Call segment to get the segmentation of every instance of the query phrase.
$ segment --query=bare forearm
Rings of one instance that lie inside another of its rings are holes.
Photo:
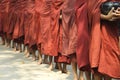
[[[100,15],[101,19],[106,20],[108,20],[108,17],[105,15],[102,14]]]

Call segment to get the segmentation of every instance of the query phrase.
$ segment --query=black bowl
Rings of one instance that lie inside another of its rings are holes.
[[[112,8],[113,6],[115,10],[119,7],[120,7],[120,2],[103,2],[100,7],[101,13],[105,15],[107,15]]]

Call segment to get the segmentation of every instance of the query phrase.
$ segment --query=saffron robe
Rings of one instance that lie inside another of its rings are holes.
[[[7,33],[7,37],[9,37],[9,39],[13,39],[13,35],[14,29],[16,22],[17,16],[15,12],[15,8],[17,1],[18,0],[9,0],[9,5],[8,14],[9,12],[8,17],[8,29],[9,29]]]
[[[77,37],[77,43],[76,54],[77,60],[78,68],[82,70],[87,70],[89,66],[89,31],[88,22],[87,11],[88,13],[87,8],[87,0],[76,0],[76,17],[77,31],[77,35],[78,39]]]
[[[58,26],[56,26],[57,22],[54,20],[55,21],[51,20],[54,19],[58,17],[56,14],[54,16],[54,10],[52,14],[52,0],[45,0],[41,2],[42,6],[41,4],[40,18],[41,32],[41,49],[42,53],[44,53],[46,55],[53,56],[57,56],[58,54],[57,50],[58,48],[57,43],[58,45]]]
[[[35,0],[29,0],[28,9],[28,13],[30,14],[31,18],[29,21],[30,24],[29,27],[30,25],[29,30],[29,35],[28,33],[29,37],[29,47],[36,49],[37,39],[38,32],[37,29],[38,31],[38,26],[34,25],[36,24],[35,21],[36,17],[35,19]]]
[[[31,47],[33,46],[36,45],[36,36],[37,32],[36,34],[37,30],[36,32],[35,21],[35,1],[31,0],[27,1],[27,4],[25,14],[25,25],[24,23],[25,27],[24,29],[25,31],[25,44],[28,44],[30,48]]]
[[[91,68],[97,68],[99,73],[105,74],[111,77],[116,78],[120,78],[120,53],[118,45],[118,36],[117,21],[115,22],[104,21],[100,21],[100,4],[106,0],[99,0],[98,1],[94,0],[89,0],[88,6],[89,14],[89,25],[91,29],[90,44],[90,62]],[[112,0],[107,0],[108,1],[114,1]]]
[[[62,8],[62,20],[63,34],[63,39],[62,43],[63,41],[62,51],[62,55],[63,55],[67,56],[72,54],[75,53],[76,53],[76,49],[77,39],[77,28],[75,22],[75,4],[76,0],[65,0]]]
[[[41,3],[42,0],[35,0],[35,25],[37,28],[37,32],[36,30],[37,34],[37,38],[36,36],[37,42],[37,46],[40,51],[41,51],[41,30],[40,19],[40,15],[41,5],[42,1]]]
[[[5,34],[8,30],[8,10],[9,4],[9,0],[4,0],[0,1],[0,11],[1,17],[0,15],[1,20],[1,24],[0,31],[3,35],[5,35],[4,32]]]
[[[9,30],[8,27],[8,14],[9,4],[9,0],[2,0],[1,6],[2,6],[1,10],[3,19],[2,18],[3,23],[2,21],[3,27],[3,33],[5,33]]]
[[[21,0],[17,0],[15,7],[15,13],[17,17],[16,18],[16,22],[14,28],[13,35],[13,39],[17,40],[16,41],[21,43],[22,42],[23,44],[24,34],[24,25],[23,27],[24,21],[24,6],[23,2],[25,1]]]
[[[56,47],[54,44],[54,48],[52,49],[56,49],[58,54],[58,56],[55,56],[54,60],[56,61],[54,62],[64,63],[68,63],[69,65],[70,61],[69,57],[66,56],[61,54],[62,52],[62,44],[63,46],[62,41],[63,35],[62,34],[63,30],[62,32],[62,20],[60,20],[60,15],[64,2],[63,0],[53,0],[52,3],[52,25],[55,29],[54,28],[54,32],[58,33],[55,35],[57,36],[53,38],[57,38],[54,40],[57,40],[53,43],[56,44]],[[54,37],[54,34],[53,35]]]

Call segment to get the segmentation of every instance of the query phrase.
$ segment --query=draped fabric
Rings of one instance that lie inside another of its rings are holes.
[[[56,49],[56,48],[53,50],[53,47],[58,47],[55,45],[53,44],[55,43],[57,38],[56,39],[57,34],[56,34],[55,30],[57,27],[53,25],[52,25],[51,21],[52,22],[51,18],[52,14],[51,16],[52,8],[51,10],[52,4],[52,0],[45,0],[41,1],[43,3],[41,3],[40,18],[41,32],[41,49],[42,53],[46,54],[44,55],[57,56]],[[54,38],[54,43],[53,41]],[[55,31],[55,35],[54,33]]]
[[[2,10],[1,8],[2,12],[2,14],[3,20],[2,18],[3,23],[2,21],[3,25],[3,32],[5,33],[9,30],[8,27],[8,14],[9,4],[9,0],[2,0],[1,7],[2,5]]]
[[[37,41],[38,49],[41,50],[41,26],[43,26],[39,24],[42,23],[40,21],[40,12],[42,7],[41,6],[42,0],[35,0],[35,25],[37,28]]]
[[[2,35],[3,29],[3,25],[2,22],[3,24],[2,19],[2,10],[0,12],[0,35]],[[2,5],[2,1],[0,1],[0,9],[2,9]]]
[[[62,1],[64,0],[52,0],[52,4],[51,8],[52,12],[51,13],[51,40],[52,46],[51,44],[52,49],[51,47],[51,53],[54,53],[56,57],[58,54],[59,45],[60,39],[60,33],[61,29],[60,31],[61,28],[60,23],[61,25],[60,20],[60,12],[64,2]]]
[[[1,12],[0,15],[0,35],[1,37],[2,29],[2,19],[1,21],[2,17],[1,19]]]
[[[28,4],[29,6],[28,0],[25,2],[25,6],[24,17],[24,44],[27,45],[29,44],[29,34],[30,22],[29,20],[31,20],[31,15],[28,11]]]
[[[50,34],[51,20],[51,5],[52,1],[50,0],[44,0],[46,1],[42,1],[42,6],[40,15],[41,17],[41,22],[40,20],[41,24],[41,32],[42,30],[41,34],[42,38],[41,45],[42,54],[43,53],[46,55],[52,54],[50,52],[51,46],[50,48],[51,42],[50,44],[50,39],[51,35],[50,37],[51,32]]]
[[[75,4],[76,0],[65,0],[62,8],[62,20],[63,34],[63,43],[62,50],[62,54],[67,56],[76,52],[77,37],[77,28],[75,22]]]
[[[35,24],[35,1],[33,0],[28,0],[27,3],[26,9],[25,12],[25,25],[24,23],[25,27],[24,29],[25,31],[25,44],[29,44],[29,47],[31,47],[35,45],[36,45],[37,40],[36,42],[37,32],[37,30]]]
[[[87,0],[76,0],[76,17],[77,31],[78,29],[77,34],[77,38],[78,36],[77,41],[77,46],[76,50],[77,62],[79,69],[84,69],[84,70],[88,69],[89,65],[89,31],[88,24],[87,9]]]
[[[16,17],[16,22],[15,22],[14,27],[13,36],[12,34],[13,38],[14,39],[18,42],[23,42],[24,32],[24,25],[23,27],[24,21],[24,13],[23,15],[24,11],[24,0],[16,0],[15,4],[16,2],[16,5],[14,7],[14,11],[15,9],[14,14],[16,15],[15,19]]]
[[[118,45],[118,35],[117,22],[100,21],[100,10],[99,8],[101,3],[105,1],[106,0],[101,0],[95,1],[97,0],[91,0],[93,1],[89,1],[89,7],[88,5],[89,15],[89,25],[91,29],[90,47],[90,62],[91,68],[98,68],[98,72],[102,73],[114,78],[120,78],[120,53]],[[116,1],[114,0],[107,0],[110,1]],[[115,0],[118,1],[120,0]]]
[[[62,26],[62,19],[60,19],[60,15],[64,2],[63,0],[53,0],[52,3],[52,27],[55,29],[51,29],[55,31],[53,33],[52,31],[52,36],[54,36],[54,38],[53,39],[54,45],[53,43],[54,48],[53,46],[54,53],[55,52],[59,54],[54,58],[55,60],[55,62],[64,63],[68,63],[69,65],[70,61],[69,57],[67,57],[61,54],[62,52],[62,44],[63,46],[62,42],[63,38],[62,40],[63,36],[62,33],[63,35]],[[55,39],[56,41],[54,43],[54,41]],[[53,35],[57,35],[55,36]]]
[[[22,15],[23,13],[23,22],[24,20],[23,25],[24,29],[23,27],[24,33],[23,31],[24,35],[24,43],[26,46],[29,42],[28,33],[29,35],[28,30],[29,32],[29,27],[30,23],[27,22],[30,20],[29,15],[27,10],[28,6],[28,1],[30,0],[23,0],[21,4],[22,4],[23,10]]]
[[[2,34],[7,32],[8,30],[8,10],[9,4],[9,0],[1,0],[0,3],[0,16],[1,14],[0,19],[1,19],[0,22],[1,23],[0,26],[0,33],[2,33]]]
[[[7,38],[12,39],[13,39],[13,35],[15,24],[16,24],[17,16],[15,12],[15,8],[17,1],[18,0],[9,0],[9,5],[8,14],[9,12],[8,17],[8,25]]]

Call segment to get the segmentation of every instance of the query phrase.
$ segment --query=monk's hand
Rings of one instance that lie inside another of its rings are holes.
[[[114,21],[118,19],[120,19],[120,7],[119,7],[115,10],[114,11],[114,16],[113,16],[111,20],[110,18],[110,21]]]
[[[115,16],[110,19],[108,20],[111,21],[115,21],[120,18]]]
[[[116,14],[114,11],[114,7],[113,7],[106,16],[106,18],[108,21],[112,21],[116,20],[115,14]]]
[[[109,12],[107,15],[101,14],[101,19],[110,21],[114,21],[114,17],[113,19],[114,15],[115,17],[114,6]]]
[[[118,7],[117,10],[113,11],[115,12],[115,18],[116,16],[118,20],[120,17],[120,7]]]

